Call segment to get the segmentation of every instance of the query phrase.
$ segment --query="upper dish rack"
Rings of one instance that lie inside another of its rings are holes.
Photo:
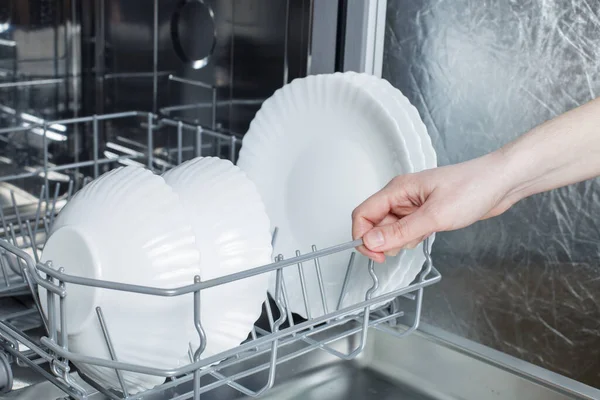
[[[0,215],[4,237],[0,242],[1,253],[0,264],[4,276],[13,274],[21,278],[20,289],[31,293],[39,310],[36,284],[48,289],[49,314],[47,320],[42,313],[36,313],[44,325],[44,336],[38,340],[33,338],[12,318],[0,319],[0,333],[5,351],[21,365],[26,365],[38,371],[73,398],[85,399],[90,395],[79,382],[73,379],[70,361],[93,364],[114,369],[119,377],[123,370],[167,377],[166,383],[145,392],[130,395],[123,385],[121,392],[110,391],[85,378],[87,383],[110,398],[146,398],[151,395],[159,398],[198,399],[201,393],[226,385],[246,395],[258,396],[273,386],[277,365],[318,349],[345,359],[355,358],[364,349],[368,328],[374,327],[403,335],[410,333],[418,327],[424,288],[440,280],[441,276],[433,266],[425,244],[426,262],[419,276],[410,286],[375,297],[371,295],[380,283],[371,262],[368,266],[373,285],[365,294],[365,301],[331,311],[323,316],[299,322],[287,307],[285,283],[282,272],[284,268],[315,268],[320,277],[320,259],[356,247],[360,242],[352,242],[287,259],[280,256],[271,264],[204,282],[197,276],[187,286],[175,289],[162,289],[86,279],[67,275],[57,266],[40,263],[39,258],[43,243],[57,212],[77,190],[99,174],[115,165],[138,162],[160,172],[192,156],[205,154],[204,140],[210,138],[229,145],[226,157],[234,160],[240,141],[235,137],[179,121],[157,117],[153,113],[129,112],[44,122],[0,131],[5,134],[18,132],[41,136],[41,166],[19,174],[0,178],[1,183],[27,179],[38,180],[41,184],[39,200],[36,204],[12,204],[13,212]],[[276,296],[265,303],[267,326],[253,328],[247,341],[236,348],[205,359],[200,358],[204,346],[190,350],[190,364],[174,369],[120,363],[111,343],[110,322],[105,320],[101,309],[97,309],[97,317],[112,359],[104,360],[70,352],[66,336],[64,312],[68,294],[67,285],[81,285],[155,296],[188,296],[194,304],[196,326],[201,343],[206,342],[200,319],[200,292],[208,288],[272,271],[277,274]],[[108,144],[103,152],[95,145],[91,160],[80,160],[59,165],[50,162],[48,150],[49,132],[89,125],[95,144],[101,131],[100,126],[118,120],[129,120],[144,132],[144,142],[129,141],[130,147]],[[359,336],[358,345],[343,354],[328,345],[332,342],[355,334]],[[245,386],[240,380],[257,373],[267,373],[263,387]],[[401,333],[388,327],[398,323],[408,324],[408,328]],[[173,150],[154,144],[171,140],[174,144]],[[386,307],[374,311],[371,306],[387,302]],[[348,262],[348,273],[356,259],[353,253]],[[5,293],[14,284],[5,279]],[[68,179],[59,179],[51,174],[65,174]],[[326,298],[321,285],[321,300]],[[16,199],[14,191],[10,195],[12,201]],[[59,304],[57,312],[53,304]]]

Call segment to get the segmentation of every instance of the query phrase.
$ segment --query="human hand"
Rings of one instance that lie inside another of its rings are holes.
[[[511,178],[505,173],[503,166],[503,158],[501,153],[492,153],[486,156],[463,163],[396,177],[384,188],[357,207],[352,214],[354,239],[363,238],[365,244],[357,249],[362,253],[377,262],[384,262],[386,255],[395,255],[403,248],[413,248],[434,232],[454,230],[465,227],[477,221],[499,215],[520,199],[518,193],[512,192]]]

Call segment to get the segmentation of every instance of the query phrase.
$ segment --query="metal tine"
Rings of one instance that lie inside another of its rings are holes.
[[[11,285],[9,278],[8,268],[6,264],[8,263],[8,257],[5,251],[2,251],[1,255],[0,256],[0,264],[2,272],[3,277],[5,281],[6,286],[8,289]]]
[[[370,274],[372,281],[373,279],[373,284],[371,288],[368,289],[365,295],[365,300],[367,301],[371,299],[373,294],[379,287],[379,279],[376,274],[374,268],[374,262],[373,260],[369,260],[368,266],[369,276]],[[368,305],[366,308],[365,306],[365,311],[368,311],[370,307]]]
[[[364,309],[363,320],[361,334],[361,340],[359,346],[345,357],[347,359],[352,359],[354,358],[363,351],[366,345],[367,333],[368,333],[370,314],[370,306],[366,306]],[[365,300],[367,301],[371,299],[374,292],[378,289],[379,285],[379,280],[375,272],[374,267],[375,264],[373,260],[369,260],[368,267],[369,274],[373,281],[372,287],[368,289],[365,295]]]
[[[232,163],[235,163],[236,147],[237,138],[236,137],[232,135],[230,141],[230,154],[229,156]]]
[[[67,369],[66,369],[63,377],[64,381],[68,384],[72,391],[73,391],[78,394],[84,398],[86,397],[87,391],[79,384],[75,381],[71,374],[67,373],[69,372],[69,368],[67,365]]]
[[[12,241],[15,247],[19,248],[17,241],[16,235],[14,231],[14,227],[12,223],[9,224],[9,229]],[[18,256],[17,258],[19,265],[20,270],[19,273],[21,273],[22,269],[21,260]]]
[[[303,263],[301,262],[297,264],[299,279],[300,277],[301,288],[303,296],[304,304],[306,311],[307,317],[309,320],[312,319],[310,304],[308,297],[303,267]],[[302,254],[298,249],[295,254],[297,258]]]
[[[59,298],[60,322],[61,331],[60,334],[60,344],[64,349],[68,349],[67,328],[67,316],[66,303],[67,297],[65,296]],[[66,285],[64,281],[59,281],[59,287],[62,289],[66,289]],[[59,268],[59,272],[64,273],[64,267]]]
[[[412,333],[417,330],[420,323],[420,318],[422,307],[423,289],[422,287],[417,290],[416,296],[413,292],[408,294],[412,295],[412,300],[416,300],[415,307],[415,319],[409,328],[401,332],[395,329],[389,328],[391,327],[381,325],[377,326],[377,329],[391,334],[397,337],[404,337]],[[429,247],[429,237],[423,241],[423,251],[425,258],[424,270],[419,274],[419,283],[422,283],[431,270],[432,266],[432,260],[428,249]]]
[[[345,296],[353,268],[356,255],[356,253],[352,252],[350,257],[343,284],[341,292],[338,301],[337,305],[336,310],[337,311],[341,308],[343,300]]]
[[[118,359],[109,334],[103,314],[102,310],[99,305],[96,309],[97,317],[101,327],[102,333],[109,351],[110,356],[113,361],[118,361]],[[118,380],[121,387],[122,391],[126,398],[128,397],[128,393],[123,379],[122,373],[117,367],[115,370]]]
[[[199,125],[196,129],[196,152],[195,156],[199,158],[202,154],[202,129]]]
[[[30,237],[32,252],[33,252],[36,263],[40,261],[38,253],[38,249],[37,245],[36,240],[32,231],[30,222],[27,219],[26,224],[26,226],[28,234]]]
[[[273,315],[272,309],[269,301],[267,301],[266,304],[267,317],[269,322],[270,330],[272,332],[274,332],[275,321]],[[280,255],[275,258],[275,261],[282,261],[284,256]],[[272,299],[277,303],[277,299]],[[279,311],[283,312],[282,310]]]
[[[419,278],[419,283],[423,283],[433,267],[433,263],[431,255],[429,249],[430,238],[428,236],[423,242],[423,253],[425,257],[425,268],[423,272],[421,274]]]
[[[271,242],[272,247],[274,248],[275,246],[278,235],[279,230],[278,227],[275,227],[273,231]]]
[[[207,340],[205,332],[201,322],[201,301],[200,290],[194,291],[194,323],[199,337],[200,343],[198,348],[194,354],[194,360],[197,361],[200,359],[201,353],[205,350]],[[196,275],[194,278],[194,283],[200,283],[201,281],[200,276]]]
[[[206,334],[201,322],[201,294],[200,290],[194,291],[194,322],[200,341],[198,348],[194,354],[194,362],[199,361],[202,353],[206,346]],[[194,371],[193,376],[194,384],[193,382],[194,400],[200,400],[200,370],[198,369]],[[200,275],[196,275],[194,278],[194,283],[201,283]]]
[[[97,178],[99,174],[98,154],[99,138],[99,132],[98,119],[96,115],[93,115],[92,125],[93,127],[93,146],[92,144],[93,150],[93,154],[92,154],[94,162],[93,167],[94,174],[94,178]]]
[[[67,193],[67,201],[70,201],[73,194],[74,184],[74,180],[70,178]]]
[[[268,371],[269,371],[266,384],[260,389],[256,391],[250,390],[234,381],[226,382],[230,387],[234,388],[247,396],[256,397],[260,396],[272,387],[274,383],[277,364],[278,344],[279,339],[275,339],[271,345],[271,353]],[[272,332],[277,332],[285,320],[286,316],[282,308],[283,306],[278,300],[274,300],[280,312],[280,316],[274,323],[272,327]],[[282,287],[281,285],[283,276],[282,275],[282,270],[280,267],[276,272],[276,280],[275,297],[276,299],[280,297]],[[224,380],[228,378],[216,371],[211,372],[211,374],[220,380]],[[194,392],[198,386],[195,385]]]
[[[295,325],[291,309],[291,306],[287,292],[286,283],[285,285],[285,280],[282,272],[281,292],[282,298],[285,306],[285,310],[287,314],[288,322],[291,328]],[[280,255],[281,259],[277,261],[282,261],[284,257]]]
[[[422,309],[423,289],[422,287],[418,289],[416,295],[415,314],[415,318],[412,325],[408,329],[401,333],[389,328],[385,327],[381,327],[382,330],[386,330],[398,337],[403,337],[408,335],[416,331],[420,323],[420,318]],[[425,257],[425,267],[421,273],[419,277],[419,283],[423,283],[426,277],[430,272],[433,265],[430,253],[429,252],[429,238],[426,238],[423,243],[423,253]]]
[[[4,215],[3,208],[4,207],[0,206],[0,218],[4,232],[5,238],[7,242],[10,242],[10,238],[8,228],[6,223],[6,219]],[[8,255],[6,254],[6,250],[2,249],[0,253],[4,259],[5,256],[6,258],[6,262],[10,264],[8,260]],[[6,284],[7,287],[11,285],[8,278],[8,274],[3,271]],[[15,240],[14,245],[18,247],[18,245]],[[3,267],[4,269],[4,264]]]
[[[8,241],[9,235],[7,228],[7,222],[4,214],[3,207],[4,206],[0,206],[0,218],[4,231],[5,237]],[[16,242],[15,245],[16,246],[17,246]]]
[[[353,359],[361,353],[366,345],[367,333],[370,323],[370,306],[366,306],[363,311],[363,315],[357,318],[362,318],[361,337],[358,347],[348,353],[343,353],[336,350],[325,344],[320,345],[319,348],[335,356],[344,360],[349,360]],[[374,269],[374,261],[369,260],[368,266],[368,270],[372,280],[373,280],[373,285],[365,292],[365,301],[371,300],[372,296],[379,286],[379,280]],[[310,344],[316,344],[317,342],[307,336],[304,340]]]
[[[38,311],[47,334],[49,335],[50,330],[48,320],[44,314],[42,310],[41,304],[37,290],[36,290],[29,273],[28,269],[23,267],[22,261],[20,257],[16,256],[17,262],[19,267],[19,271],[15,271],[23,276],[27,284],[32,296]],[[14,228],[12,224],[9,224],[9,228],[11,233],[12,239],[16,247],[16,236],[14,232]]]
[[[50,233],[50,227],[48,223],[48,220],[45,216],[42,221],[43,221],[44,230],[47,235]]]
[[[194,352],[191,341],[190,343],[189,341],[188,346],[188,356],[190,363],[193,363],[194,361]]]
[[[271,350],[271,354],[268,379],[264,387],[256,392],[255,396],[259,396],[261,395],[272,387],[274,383],[277,363],[278,343],[279,339],[275,339],[272,343]],[[283,273],[282,268],[278,268],[276,274],[275,302],[280,311],[280,315],[274,325],[274,332],[278,331],[280,326],[282,325],[286,318],[283,308],[283,306],[280,302],[280,294],[282,289],[283,277]]]
[[[55,217],[56,205],[60,188],[60,183],[57,183],[55,187],[54,195],[53,197],[51,210],[49,218],[50,218],[50,224],[49,222],[50,228],[52,225]]]
[[[153,127],[154,129],[153,120],[154,116],[151,112],[147,116],[147,159],[147,167],[152,171],[154,162],[153,155],[153,151],[154,147],[153,140]],[[154,0],[155,8],[157,5],[158,0]]]
[[[41,209],[46,189],[46,185],[42,185],[37,208],[36,210],[35,219],[35,225],[36,235],[38,230],[39,224],[39,220],[41,213]]]
[[[183,143],[182,145],[183,133],[183,125],[182,121],[179,121],[177,125],[177,165],[181,164],[182,162],[182,151]]]
[[[21,235],[25,243],[25,245],[29,245],[29,243],[27,243],[27,239],[24,232],[23,225],[21,218],[21,216],[17,206],[16,201],[14,194],[14,191],[11,190],[10,192],[12,205],[17,219],[17,222],[21,231]]]
[[[272,332],[273,332],[274,322],[275,322],[274,319],[270,303],[268,300],[265,305],[266,307],[267,316],[269,324],[270,330]]]
[[[47,137],[47,124],[48,123],[44,122],[43,127],[43,164],[44,180],[44,184],[47,188],[49,187],[48,170],[48,166],[49,162],[48,157],[49,157]],[[49,202],[49,192],[50,191],[46,190],[46,204],[50,203]]]
[[[56,313],[55,306],[55,294],[51,291],[47,289],[47,302],[48,324],[49,331],[48,336],[51,341],[56,341],[56,326],[55,311]],[[46,279],[49,284],[53,285],[53,277],[50,275],[46,275]],[[46,264],[49,268],[52,268],[52,264],[49,260]]]
[[[82,184],[82,188],[83,188],[89,183],[92,181],[92,178],[88,176],[87,176],[85,177],[84,178]]]
[[[325,314],[329,314],[326,296],[320,263],[319,257],[316,257],[314,260],[315,267],[320,291],[323,309]],[[316,245],[312,245],[312,251],[316,253],[317,249]]]

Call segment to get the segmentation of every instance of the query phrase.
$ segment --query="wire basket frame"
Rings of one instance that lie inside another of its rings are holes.
[[[132,143],[119,154],[94,147],[92,159],[57,165],[49,163],[46,146],[42,147],[42,160],[48,164],[19,175],[0,177],[0,183],[26,178],[41,178],[43,183],[37,205],[23,212],[13,203],[13,219],[0,215],[4,237],[0,242],[0,267],[4,274],[11,271],[21,278],[20,288],[34,296],[37,314],[47,334],[37,342],[11,319],[0,320],[0,336],[5,342],[5,350],[20,364],[35,369],[72,397],[84,399],[89,393],[73,379],[71,363],[85,363],[115,369],[121,387],[120,391],[110,390],[83,376],[90,385],[111,399],[129,398],[134,399],[150,396],[169,397],[176,392],[179,399],[191,398],[198,399],[202,393],[226,385],[248,396],[259,396],[273,386],[277,366],[314,350],[324,351],[346,360],[356,358],[364,348],[369,328],[385,329],[410,311],[391,307],[373,311],[373,306],[405,296],[412,305],[413,321],[401,335],[412,333],[418,326],[424,288],[439,281],[441,276],[431,263],[427,242],[424,247],[426,262],[416,281],[409,286],[377,297],[372,296],[380,284],[372,262],[367,265],[373,285],[365,294],[364,301],[341,308],[347,285],[342,289],[336,310],[331,310],[319,317],[300,322],[295,321],[287,301],[287,294],[283,272],[283,268],[316,268],[318,278],[322,276],[320,262],[322,258],[343,251],[348,251],[361,244],[359,240],[320,250],[313,246],[313,252],[286,259],[278,255],[273,263],[203,282],[198,275],[188,286],[174,289],[162,289],[89,279],[69,275],[51,263],[39,263],[42,246],[57,213],[78,189],[100,174],[103,169],[119,164],[140,163],[160,172],[178,164],[188,157],[203,154],[203,135],[230,143],[229,158],[235,160],[238,138],[186,123],[158,117],[152,113],[128,112],[55,121],[13,129],[9,131],[26,132],[34,128],[42,129],[45,143],[49,126],[67,126],[80,123],[91,123],[93,142],[98,141],[100,123],[117,119],[136,119],[145,131],[145,143]],[[179,368],[164,368],[120,362],[111,340],[110,324],[100,307],[95,310],[111,359],[95,358],[69,351],[65,310],[69,287],[80,285],[161,297],[189,296],[194,306],[194,322],[197,329],[200,347],[189,350],[189,364]],[[249,334],[249,340],[235,348],[207,358],[201,356],[206,344],[206,337],[200,318],[200,293],[204,290],[254,276],[260,274],[276,274],[276,292],[272,301],[265,302],[268,325],[267,329],[256,326]],[[121,375],[126,371],[166,377],[166,383],[147,391],[130,395]],[[78,184],[73,178],[66,183],[66,190],[61,196],[60,181],[51,189],[50,174],[66,172],[77,178],[75,171],[86,168],[92,175]],[[156,151],[155,137],[161,127],[169,127],[176,147]],[[357,334],[359,344],[345,353],[330,347],[333,342]],[[247,387],[239,381],[256,373],[267,373],[263,387]],[[38,285],[47,289],[48,319],[41,311],[37,290]],[[347,281],[356,259],[354,252],[349,258],[344,281]],[[194,145],[185,149],[184,135],[194,135]],[[320,301],[327,303],[323,284],[319,281]],[[50,366],[51,374],[39,365],[46,363]],[[200,384],[205,377],[210,377],[210,384]],[[253,365],[240,370],[242,363]],[[0,134],[8,133],[9,129],[1,129]]]
[[[410,293],[416,293],[414,297],[416,317],[412,325],[402,334],[408,334],[418,327],[423,288],[439,281],[440,275],[433,267],[427,250],[429,246],[424,246],[427,261],[416,282],[407,287],[372,298],[372,294],[379,284],[371,261],[368,267],[374,285],[366,292],[364,301],[300,323],[288,320],[290,311],[286,303],[285,283],[282,272],[284,268],[305,267],[305,263],[317,260],[340,251],[344,251],[359,245],[360,241],[351,242],[285,260],[280,255],[274,263],[245,271],[202,282],[197,275],[188,286],[172,289],[163,289],[90,279],[64,274],[63,270],[54,268],[50,263],[36,263],[30,255],[5,241],[0,241],[0,247],[19,258],[24,276],[35,285],[43,286],[48,292],[48,319],[46,323],[48,335],[35,344],[9,323],[0,322],[0,336],[22,342],[38,356],[51,363],[54,379],[68,389],[67,393],[76,398],[85,398],[86,392],[71,379],[69,361],[84,363],[115,369],[121,385],[121,394],[87,381],[110,398],[117,399],[125,397],[135,399],[159,393],[193,382],[191,390],[177,398],[199,398],[200,394],[226,384],[248,396],[258,396],[273,386],[277,365],[319,348],[343,359],[353,359],[364,349],[368,328],[381,326],[404,315],[404,311],[376,313],[371,310],[371,306]],[[148,295],[166,297],[193,295],[195,324],[200,340],[200,347],[189,351],[190,363],[180,368],[164,368],[120,362],[111,341],[109,326],[100,308],[96,309],[98,321],[102,329],[104,339],[112,359],[101,359],[71,352],[68,347],[65,310],[68,293],[65,285],[81,285]],[[250,340],[236,348],[202,359],[201,354],[207,342],[200,318],[200,294],[202,290],[265,273],[275,273],[277,277],[276,293],[274,297],[275,311],[267,301],[267,313],[269,317],[269,330],[254,328]],[[134,372],[171,378],[167,383],[142,393],[129,396],[121,375],[125,371]],[[263,388],[253,389],[244,386],[236,381],[265,369],[269,373]],[[358,346],[344,354],[330,347],[328,343],[356,334],[360,335]],[[268,359],[233,375],[225,375],[222,371],[237,364],[266,355]],[[296,343],[306,345],[293,353],[278,358],[279,350]],[[200,386],[200,378],[204,376],[211,376],[215,379],[211,384]],[[28,363],[13,347],[10,353]],[[285,328],[281,328],[286,319],[289,325]],[[54,304],[59,304],[58,313]]]

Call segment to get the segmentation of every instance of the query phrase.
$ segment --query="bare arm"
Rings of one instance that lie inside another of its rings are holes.
[[[586,180],[600,175],[600,98],[564,114],[537,127],[498,151],[504,154],[509,177],[512,182],[512,188],[508,196],[514,197],[517,201],[534,194]]]
[[[539,126],[495,152],[463,163],[397,177],[384,188],[355,209],[353,216],[353,238],[364,237],[365,245],[358,249],[364,254],[380,262],[385,259],[384,253],[396,253],[400,248],[413,247],[433,232],[452,230],[465,227],[477,221],[499,215],[523,198],[531,195],[588,179],[600,175],[600,99],[596,99]]]

